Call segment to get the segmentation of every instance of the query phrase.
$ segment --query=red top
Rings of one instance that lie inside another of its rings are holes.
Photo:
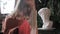
[[[31,27],[30,26],[29,22],[25,19],[24,21],[23,19],[23,23],[19,26],[19,34],[30,34]]]

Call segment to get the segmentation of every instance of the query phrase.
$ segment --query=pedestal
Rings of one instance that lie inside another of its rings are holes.
[[[38,34],[56,34],[55,29],[56,28],[46,29],[38,28]]]

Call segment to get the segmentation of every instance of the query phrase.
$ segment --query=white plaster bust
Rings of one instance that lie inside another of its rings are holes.
[[[41,27],[44,29],[51,29],[53,24],[53,22],[49,20],[51,12],[50,13],[50,9],[46,8],[41,8],[38,12],[38,13],[41,18],[43,22],[43,26]]]

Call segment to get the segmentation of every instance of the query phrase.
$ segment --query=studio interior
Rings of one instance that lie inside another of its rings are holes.
[[[28,24],[31,24],[31,32],[29,34],[60,34],[60,0],[0,0],[0,34],[5,34],[2,32],[1,31],[3,27],[2,27],[2,23],[6,17],[7,15],[12,14],[14,10],[15,11],[17,9],[17,11],[21,10],[23,13],[26,14],[26,15],[25,15],[26,17],[25,18],[27,18],[27,21],[32,22]],[[13,34],[20,34],[18,33],[19,31],[18,30],[20,30],[17,28],[13,31]],[[12,34],[12,33],[7,33],[7,34]],[[48,8],[46,8],[48,6]],[[50,22],[52,22],[51,24]],[[28,32],[26,34],[28,34]],[[19,15],[18,18],[19,18]],[[27,28],[28,31],[28,28]],[[19,8],[17,9],[17,8]],[[18,9],[20,9],[18,10]],[[24,12],[25,11],[25,13]],[[41,11],[39,12],[39,11]],[[49,12],[49,11],[51,11]],[[20,6],[20,7],[19,7]],[[27,8],[26,7],[27,7]],[[31,8],[31,9],[30,9]],[[46,11],[46,12],[45,12]],[[40,13],[41,12],[41,13]],[[28,14],[28,15],[27,15]],[[14,17],[14,16],[13,17]],[[4,24],[4,23],[3,23]],[[45,25],[44,25],[45,24]],[[23,28],[22,28],[23,29]],[[24,34],[24,33],[23,34]]]

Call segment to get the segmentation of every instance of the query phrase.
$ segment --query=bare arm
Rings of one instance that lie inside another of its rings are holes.
[[[2,28],[1,32],[4,32],[6,28],[6,21],[9,20],[7,19],[11,17],[6,17],[2,22]]]

